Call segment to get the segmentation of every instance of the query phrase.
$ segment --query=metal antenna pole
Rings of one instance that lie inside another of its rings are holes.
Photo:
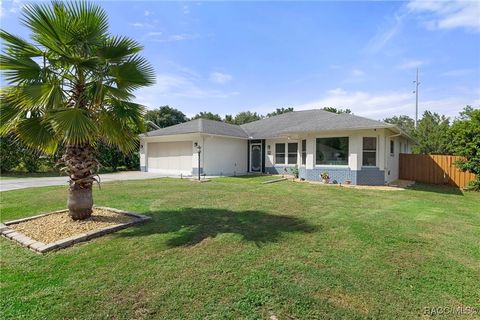
[[[416,88],[414,92],[416,95],[415,113],[415,128],[417,128],[418,120],[418,90],[420,82],[419,81],[419,71],[417,67],[416,72],[416,81],[413,82],[416,84]]]

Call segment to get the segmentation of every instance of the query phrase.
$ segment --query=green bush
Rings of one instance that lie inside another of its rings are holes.
[[[462,170],[471,172],[476,175],[476,180],[471,183],[471,189],[478,191],[480,191],[480,109],[474,109],[468,106],[460,114],[459,118],[455,120],[449,131],[451,147],[451,151],[455,154],[466,158],[455,163]]]
[[[0,172],[3,173],[10,172],[19,164],[20,150],[18,145],[13,139],[13,137],[9,136],[0,137]]]

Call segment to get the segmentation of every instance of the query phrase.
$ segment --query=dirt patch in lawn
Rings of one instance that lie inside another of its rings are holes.
[[[367,301],[365,295],[348,294],[343,292],[335,291],[330,291],[317,294],[317,296],[323,300],[326,300],[330,303],[338,307],[355,311],[363,315],[367,315],[370,311],[372,309],[372,305],[370,301]]]
[[[47,244],[53,242],[80,234],[124,223],[132,222],[135,218],[134,217],[99,208],[94,208],[91,218],[79,221],[75,221],[71,219],[67,212],[63,212],[51,214],[15,224],[10,225],[11,228],[33,239]]]

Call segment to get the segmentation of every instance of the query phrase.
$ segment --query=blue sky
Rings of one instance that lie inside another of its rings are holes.
[[[137,101],[151,108],[167,104],[178,108],[190,116],[200,111],[210,111],[224,115],[250,110],[264,114],[278,107],[293,107],[298,110],[331,106],[351,109],[355,114],[377,119],[400,114],[414,115],[414,86],[415,68],[420,67],[420,112],[426,109],[453,117],[467,104],[480,107],[480,1],[432,2],[419,1],[403,2],[155,2],[103,1],[102,5],[110,15],[111,34],[126,35],[136,39],[146,47],[142,54],[154,65],[158,79],[154,86],[137,91]],[[19,1],[3,1],[1,5],[1,24],[8,32],[27,37],[29,32],[19,22],[21,7],[27,2]]]

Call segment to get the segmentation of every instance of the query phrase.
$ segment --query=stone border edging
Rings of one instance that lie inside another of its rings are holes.
[[[17,242],[23,246],[42,254],[54,250],[65,248],[77,243],[85,241],[124,229],[135,224],[146,221],[151,219],[151,217],[131,212],[124,211],[113,208],[105,207],[99,207],[95,206],[94,208],[106,210],[133,217],[135,220],[128,222],[114,225],[76,235],[47,244],[33,239],[8,227],[11,225],[31,220],[53,214],[62,213],[68,211],[67,209],[59,210],[34,216],[10,221],[4,223],[0,223],[0,234],[9,239]]]

